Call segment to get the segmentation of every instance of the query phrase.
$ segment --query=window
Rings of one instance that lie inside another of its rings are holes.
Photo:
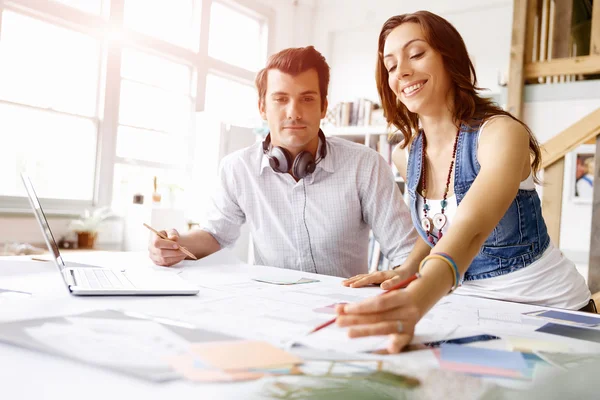
[[[197,104],[204,104],[207,111],[221,122],[249,127],[260,125],[253,80],[255,71],[261,67],[266,58],[268,10],[257,4],[255,10],[236,6],[237,0],[84,0],[0,1],[0,140],[6,145],[0,145],[0,211],[29,210],[20,177],[20,171],[28,171],[41,198],[50,199],[53,206],[50,213],[75,214],[90,206],[112,206],[117,214],[131,203],[131,196],[139,191],[148,199],[153,189],[153,179],[157,176],[158,188],[169,205],[185,203],[194,171],[216,171],[214,164],[203,170],[205,164],[216,161],[197,157],[211,133],[197,127]],[[208,24],[205,30],[200,30],[201,20]],[[232,25],[240,32],[230,33]]]
[[[257,102],[258,96],[256,88],[248,84],[243,84],[236,81],[213,74],[209,74],[207,77],[205,103],[205,111],[213,116],[218,118],[227,123],[234,125],[249,127],[255,127],[260,126],[261,121]]]
[[[117,132],[117,163],[115,175],[112,207],[117,210],[122,209],[134,193],[138,192],[146,195],[152,191],[153,176],[160,176],[161,192],[174,185],[179,186],[186,177],[189,160],[188,144],[191,140],[194,95],[192,96],[192,67],[169,59],[132,49],[124,49],[122,55],[119,124]]]
[[[2,14],[0,45],[0,140],[7,145],[0,146],[0,163],[2,170],[0,177],[0,196],[17,196],[23,193],[19,173],[26,170],[34,181],[41,197],[92,202],[94,195],[96,148],[98,124],[96,119],[101,46],[94,38],[83,34],[13,12],[5,10]],[[74,179],[82,183],[77,185],[70,184]]]
[[[119,213],[126,213],[128,207],[133,201],[133,194],[142,194],[144,197],[144,204],[148,204],[152,201],[150,196],[153,190],[153,181],[156,176],[159,191],[162,195],[161,204],[167,207],[184,207],[184,190],[190,187],[190,181],[185,171],[174,169],[154,168],[143,165],[127,164],[116,164],[114,169],[113,188],[113,202],[111,206],[113,211]]]
[[[45,108],[88,116],[96,116],[100,54],[100,44],[92,37],[12,12],[6,10],[2,15],[0,43],[0,99]]]
[[[23,185],[19,176],[20,171],[27,171],[34,183],[39,196],[46,198],[81,200],[91,201],[93,197],[97,130],[96,123],[90,119],[71,116],[23,106],[0,103],[0,138],[5,145],[0,146],[0,196],[17,196],[23,194]]]
[[[99,14],[102,12],[103,0],[54,0],[54,1],[74,8],[91,14]]]
[[[125,0],[124,17],[124,23],[126,27],[134,30],[188,49],[194,50],[198,50],[199,27],[198,18],[201,1],[187,0]]]
[[[234,9],[217,2],[213,2],[211,8],[210,21],[209,44],[208,52],[209,56],[233,65],[253,71],[257,71],[262,67],[266,54],[266,47],[263,38],[262,30],[265,25],[258,19],[242,13]]]

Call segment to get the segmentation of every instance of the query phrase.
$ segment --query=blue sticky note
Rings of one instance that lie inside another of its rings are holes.
[[[440,358],[444,361],[476,365],[493,368],[516,370],[521,371],[527,369],[527,364],[521,353],[517,352],[506,351],[466,346],[453,344],[443,344],[440,348]]]

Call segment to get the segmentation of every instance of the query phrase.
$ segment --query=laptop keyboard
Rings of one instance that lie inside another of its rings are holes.
[[[129,281],[125,275],[119,272],[116,273],[109,269],[81,268],[75,270],[77,285],[97,289],[123,289],[134,288],[134,285]]]

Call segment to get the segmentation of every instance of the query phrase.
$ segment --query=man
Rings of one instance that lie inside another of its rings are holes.
[[[389,167],[378,153],[369,147],[334,137],[326,138],[318,126],[326,114],[329,77],[329,67],[324,58],[313,46],[284,50],[270,57],[267,66],[257,74],[256,81],[259,96],[258,105],[261,116],[268,124],[270,133],[264,141],[233,153],[223,159],[220,169],[220,190],[214,195],[212,205],[207,214],[207,223],[199,230],[179,234],[172,230],[168,235],[175,243],[153,236],[149,247],[150,257],[158,265],[170,266],[184,259],[185,255],[177,250],[178,245],[185,246],[199,258],[236,243],[242,223],[249,223],[254,247],[255,263],[316,273],[346,277],[368,272],[368,246],[370,228],[380,244],[382,253],[396,266],[405,262],[417,238],[406,206]],[[411,265],[419,262],[408,260]]]

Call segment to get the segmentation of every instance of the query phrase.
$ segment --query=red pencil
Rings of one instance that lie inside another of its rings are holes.
[[[403,281],[395,285],[389,289],[384,292],[379,294],[380,296],[386,294],[390,292],[407,286],[413,281],[420,277],[420,273],[416,273]],[[337,319],[337,317],[318,326],[308,333],[310,334],[314,333],[334,323]]]

